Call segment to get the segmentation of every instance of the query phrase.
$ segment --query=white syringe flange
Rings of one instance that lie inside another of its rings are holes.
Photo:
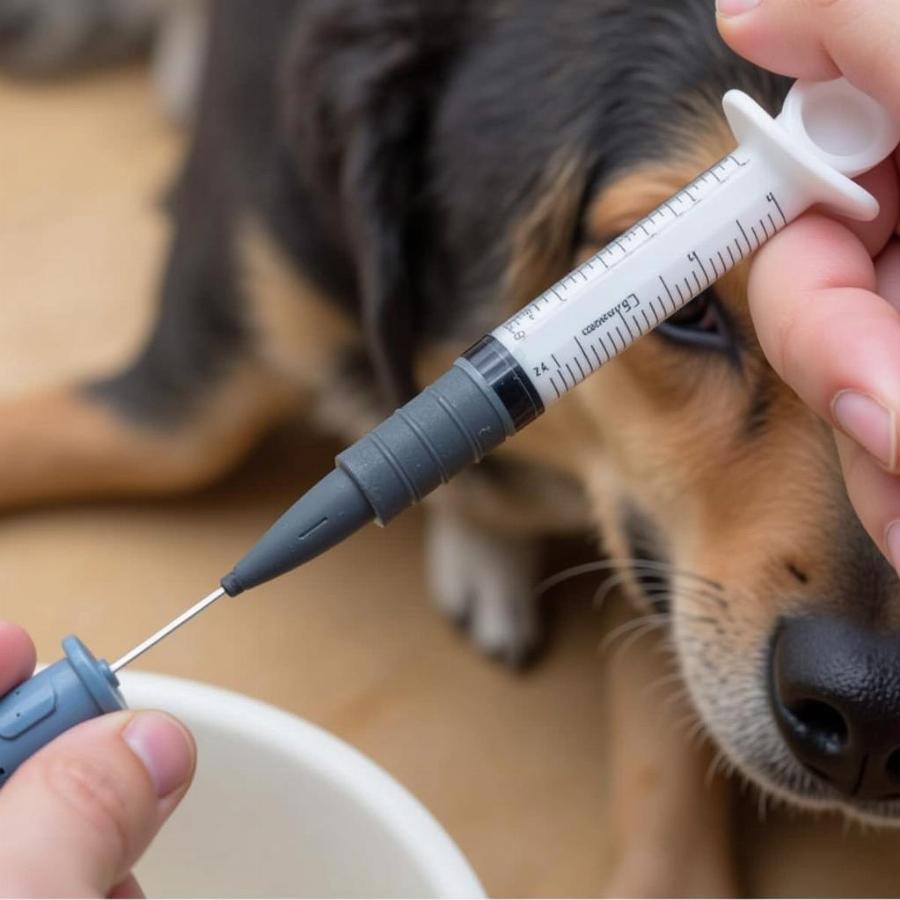
[[[790,178],[797,193],[804,193],[833,212],[868,222],[878,216],[879,204],[873,196],[851,180],[881,163],[900,144],[900,126],[881,105],[840,77],[829,82],[797,82],[788,94],[781,114],[774,121],[750,96],[736,90],[726,94],[723,105],[730,125],[738,141],[749,150],[754,150],[775,170]]]

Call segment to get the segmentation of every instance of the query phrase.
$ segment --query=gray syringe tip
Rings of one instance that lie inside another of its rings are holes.
[[[487,338],[425,390],[336,458],[337,467],[296,502],[220,583],[231,597],[304,564],[341,541],[372,520],[383,525],[469,465],[477,462],[540,412],[537,401],[527,394],[523,376],[507,352],[495,341]],[[504,402],[504,395],[519,415],[514,416]]]
[[[231,597],[287,572],[321,554],[373,520],[375,513],[362,492],[347,474],[339,469],[335,469],[319,482],[284,513],[220,583]]]

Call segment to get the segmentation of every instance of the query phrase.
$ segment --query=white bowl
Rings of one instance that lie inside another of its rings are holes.
[[[318,728],[287,713],[244,696],[191,681],[133,671],[121,674],[123,693],[131,707],[163,708],[187,723],[197,739],[199,758],[196,780],[187,797],[135,871],[148,896],[209,897],[485,897],[482,886],[456,845],[426,809],[391,777],[353,748]]]

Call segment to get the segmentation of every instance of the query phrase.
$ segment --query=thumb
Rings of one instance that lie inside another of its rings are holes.
[[[897,42],[900,37],[900,5],[894,0],[716,0],[720,33],[735,51],[760,66],[792,77],[819,80],[834,78],[842,74],[900,118],[900,56],[897,52]]]
[[[196,754],[192,738],[178,722],[162,713],[124,711],[85,722],[56,739],[21,767],[0,792],[0,896],[59,897],[107,896],[122,881],[184,795],[193,775]]]

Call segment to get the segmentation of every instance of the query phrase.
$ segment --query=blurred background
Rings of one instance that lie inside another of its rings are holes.
[[[478,656],[466,641],[429,606],[423,578],[420,517],[413,511],[384,531],[371,527],[304,569],[237,600],[226,600],[141,660],[140,667],[221,685],[281,706],[330,730],[368,754],[416,794],[451,832],[493,896],[591,896],[601,891],[614,859],[605,823],[609,789],[603,683],[609,660],[598,650],[614,613],[592,607],[593,585],[573,582],[550,593],[550,647],[534,668],[519,675]],[[155,284],[169,234],[162,200],[189,137],[191,54],[174,83],[159,80],[159,54],[132,55],[148,34],[136,19],[134,42],[102,48],[108,66],[35,80],[20,59],[15,77],[0,77],[0,397],[12,397],[32,389],[114,370],[136,350],[153,314]],[[101,656],[116,657],[207,592],[280,511],[330,467],[336,448],[297,423],[272,436],[239,471],[212,489],[184,498],[153,502],[88,504],[7,514],[0,521],[0,616],[24,623],[35,637],[42,661],[57,659],[61,637],[75,632]],[[760,823],[752,791],[740,802],[740,841],[746,882],[755,895],[889,895],[899,885],[898,840],[834,820],[772,812]],[[553,566],[590,552],[586,544],[558,549]],[[182,40],[203,42],[182,29]]]

